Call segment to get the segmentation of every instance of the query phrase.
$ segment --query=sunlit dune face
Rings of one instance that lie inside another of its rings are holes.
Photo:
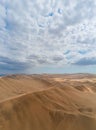
[[[53,78],[53,80],[61,82],[63,82],[67,80],[73,81],[77,81],[78,83],[78,81],[83,82],[88,82],[86,81],[92,82],[96,82],[96,78],[88,79],[90,78],[77,79],[73,79],[61,78]]]
[[[52,78],[56,81],[63,82],[67,79],[60,78]]]

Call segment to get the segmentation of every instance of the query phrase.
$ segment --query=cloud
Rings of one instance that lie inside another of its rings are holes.
[[[12,73],[13,72],[17,73],[16,72],[18,73],[19,72],[27,72],[25,71],[29,68],[27,67],[30,67],[28,63],[26,62],[19,61],[15,61],[7,57],[2,57],[1,55],[0,60],[0,71],[4,71],[8,72],[8,71]]]
[[[74,64],[76,65],[96,65],[96,58],[83,58],[81,59]]]
[[[63,66],[67,64],[86,65],[89,61],[89,64],[93,65],[93,56],[96,57],[96,52],[95,54],[96,46],[96,14],[95,16],[96,10],[96,1],[87,0],[63,0],[55,1],[57,0],[52,1],[48,0],[47,2],[44,0],[32,0],[34,1],[28,0],[14,0],[10,2],[10,0],[2,0],[0,3],[0,56],[1,60],[0,65],[3,70],[7,69],[14,72],[15,70],[18,71],[23,70],[27,72],[27,68],[32,70],[34,65],[35,67],[44,66]],[[85,61],[82,59],[86,59]]]

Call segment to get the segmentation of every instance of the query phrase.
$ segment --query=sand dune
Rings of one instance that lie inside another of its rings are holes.
[[[0,130],[96,130],[96,100],[95,102],[96,96],[96,75],[83,74],[62,75],[49,75],[46,74],[42,75],[12,75],[0,78]]]

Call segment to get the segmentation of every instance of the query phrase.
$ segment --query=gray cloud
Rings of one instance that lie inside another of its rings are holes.
[[[53,59],[54,62],[59,62],[63,60],[65,58],[63,56],[57,55],[59,56],[54,56]]]
[[[75,63],[73,64],[78,65],[96,65],[96,58],[83,58],[79,60]]]
[[[15,61],[7,57],[0,57],[0,70],[8,71],[13,72],[22,72],[24,69],[26,73],[26,71],[29,66],[29,64],[25,62],[20,61],[22,62],[19,61]]]

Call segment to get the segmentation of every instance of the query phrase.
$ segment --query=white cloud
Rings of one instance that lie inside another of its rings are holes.
[[[63,66],[66,64],[72,64],[80,60],[88,57],[94,59],[93,56],[96,57],[95,51],[96,47],[96,18],[95,14],[96,10],[96,1],[94,0],[93,1],[89,0],[58,0],[60,1],[52,0],[54,1],[47,0],[49,1],[43,0],[32,0],[34,1],[28,0],[12,0],[14,1],[6,0],[4,0],[0,1],[0,56],[8,58],[12,61],[10,62],[13,63],[12,60],[19,63],[25,63],[25,67],[27,63],[31,67],[35,66],[50,65],[55,65],[59,66],[59,65]]]

